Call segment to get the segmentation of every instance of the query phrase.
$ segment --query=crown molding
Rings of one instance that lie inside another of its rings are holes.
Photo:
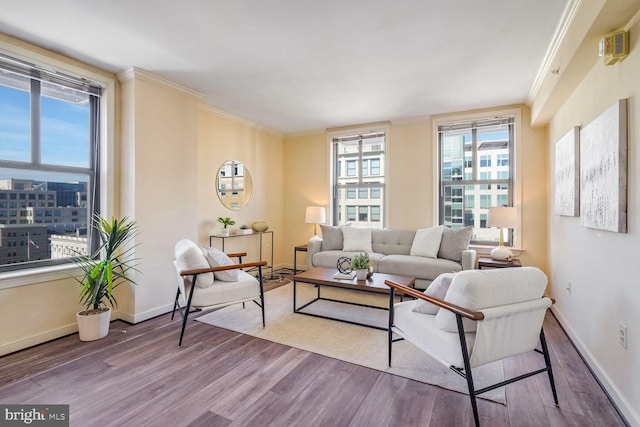
[[[138,67],[132,67],[117,74],[118,80],[122,83],[133,79],[137,79],[149,82],[175,92],[200,99],[204,96],[199,92],[156,75]]]
[[[210,105],[203,102],[198,105],[202,110],[208,111],[226,118],[240,123],[245,126],[269,133],[275,136],[283,137],[283,133],[267,127],[256,123],[248,119],[233,114],[216,107]]]
[[[536,97],[545,78],[547,78],[551,70],[552,64],[556,57],[559,48],[564,39],[569,28],[583,0],[569,0],[564,10],[557,28],[548,47],[541,65],[535,78],[532,86],[526,100],[526,105],[531,105]],[[556,65],[557,74],[560,72],[559,65]]]

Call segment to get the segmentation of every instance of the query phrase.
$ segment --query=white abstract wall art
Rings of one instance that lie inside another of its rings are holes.
[[[580,131],[580,206],[581,224],[586,227],[622,233],[627,231],[626,219],[627,215],[627,99],[621,99]]]
[[[554,213],[558,215],[575,217],[579,215],[579,151],[580,129],[577,125],[555,143],[555,194]]]

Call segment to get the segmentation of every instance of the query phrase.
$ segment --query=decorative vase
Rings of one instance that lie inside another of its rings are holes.
[[[252,229],[257,232],[262,232],[266,231],[269,227],[267,223],[263,221],[257,221],[252,224]]]
[[[369,270],[367,269],[357,269],[356,272],[356,278],[359,282],[360,281],[366,280],[369,273]]]
[[[76,313],[77,324],[78,322],[79,339],[82,341],[91,341],[100,339],[108,335],[110,322],[111,308],[106,309],[108,310],[95,314],[91,314],[85,315],[80,312]]]

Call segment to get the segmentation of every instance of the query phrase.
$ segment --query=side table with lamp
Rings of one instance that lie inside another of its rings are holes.
[[[521,263],[518,259],[514,259],[512,251],[508,248],[504,246],[504,229],[512,229],[517,227],[517,210],[515,207],[501,206],[494,206],[489,209],[487,224],[490,227],[499,227],[499,246],[491,250],[491,257],[480,257],[478,260],[478,269],[487,268],[499,268],[522,267]]]

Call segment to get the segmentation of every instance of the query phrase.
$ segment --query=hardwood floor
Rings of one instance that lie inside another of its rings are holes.
[[[136,325],[112,321],[109,337],[93,342],[80,342],[75,334],[0,358],[0,403],[69,404],[71,426],[417,426],[472,426],[473,420],[468,396],[275,343],[192,321],[188,325],[182,349],[177,347],[180,320],[164,315]],[[540,375],[506,386],[507,406],[478,399],[481,426],[622,426],[626,425],[574,349],[553,316],[549,314],[545,323],[561,408],[554,406],[546,375]],[[507,376],[540,361],[534,353],[509,359],[504,365]]]

